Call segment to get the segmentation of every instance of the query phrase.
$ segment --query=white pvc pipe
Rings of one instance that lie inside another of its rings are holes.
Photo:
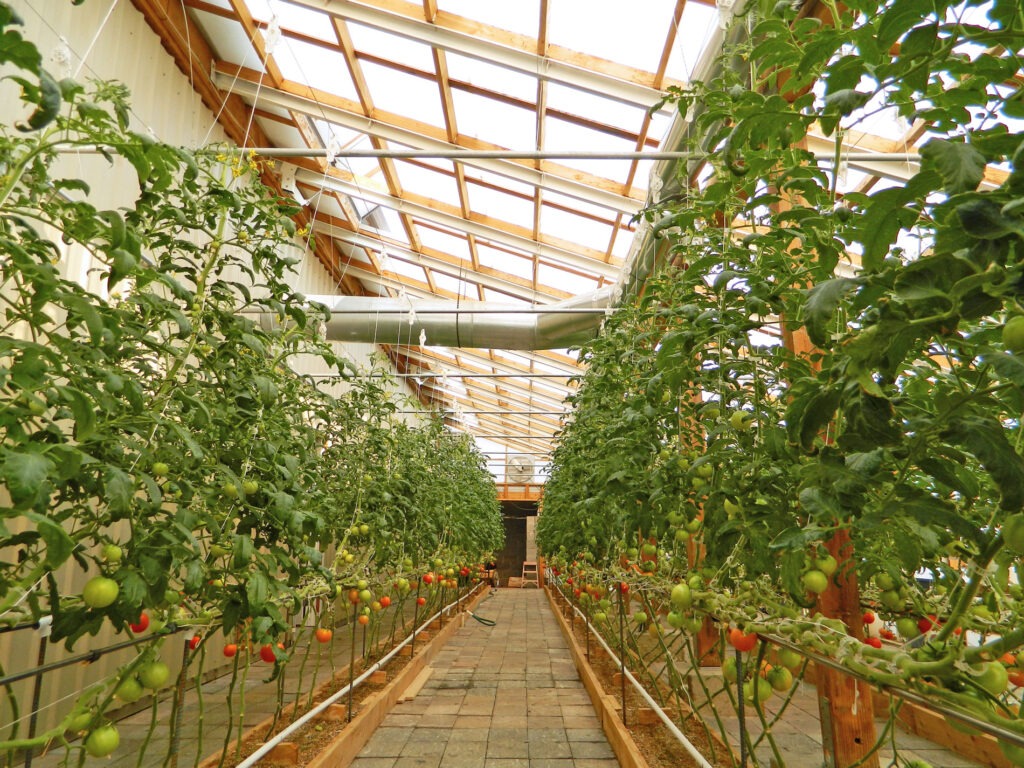
[[[236,768],[250,768],[269,753],[272,749],[339,699],[347,695],[350,689],[354,689],[397,654],[399,650],[408,644],[432,622],[452,607],[459,604],[483,586],[481,582],[464,596],[458,598],[455,602],[443,607],[431,617],[425,621],[406,638],[388,653],[351,682],[316,706],[273,737],[253,753],[237,764]]]
[[[669,716],[651,696],[643,686],[621,662],[601,635],[595,631],[594,636],[611,658],[614,664],[623,670],[627,679],[655,712],[669,730],[698,764],[699,768],[714,768],[688,739],[676,725]],[[577,607],[570,602],[570,606],[584,621],[588,621],[586,615]]]

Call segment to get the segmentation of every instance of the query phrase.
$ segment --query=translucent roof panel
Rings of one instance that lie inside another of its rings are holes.
[[[376,109],[409,117],[419,121],[435,124],[443,123],[440,98],[436,84],[430,80],[395,69],[370,62],[363,61],[362,72],[373,95],[373,102]]]
[[[433,198],[449,206],[458,207],[460,203],[458,186],[453,176],[427,166],[417,163],[394,161],[399,182],[403,190],[422,197]]]
[[[667,29],[672,23],[675,0],[644,0],[642,12],[625,12],[621,0],[558,0],[550,4],[549,17],[549,35],[552,43],[577,51],[599,51],[612,60],[650,73],[656,70],[661,54],[660,48],[652,43],[651,29]]]
[[[283,36],[274,51],[274,57],[284,78],[303,83],[316,89],[327,91],[347,99],[356,99],[358,95],[349,73],[344,56],[340,53],[321,46]]]
[[[491,92],[508,96],[533,103],[536,99],[538,79],[534,77],[473,58],[450,52],[446,54],[449,79],[454,83],[467,84]]]
[[[422,243],[425,247],[444,252],[454,257],[468,262],[470,258],[468,242],[465,237],[435,226],[420,223],[417,227],[417,233]]]
[[[437,7],[441,11],[469,18],[499,29],[515,32],[528,36],[535,36],[540,20],[540,0],[517,0],[513,3],[473,0],[438,0]]]
[[[254,19],[270,24],[275,18],[282,30],[291,30],[307,37],[319,39],[334,44],[338,38],[329,17],[325,13],[312,9],[287,3],[273,2],[269,0],[246,0],[246,4]]]
[[[545,145],[554,151],[574,150],[584,152],[601,152],[618,153],[635,151],[635,147],[632,142],[599,131],[547,116],[545,120]],[[619,159],[570,159],[558,161],[562,164],[588,172],[600,178],[611,179],[624,183],[630,169],[630,161]]]
[[[519,196],[500,191],[488,185],[475,184],[467,181],[467,195],[471,212],[498,219],[523,228],[532,228],[535,206],[532,199],[524,199]]]
[[[433,70],[433,59],[430,46],[416,42],[382,30],[352,22],[347,22],[347,29],[357,53],[364,53],[374,57],[428,72]]]
[[[456,122],[460,135],[468,136],[499,147],[520,149],[535,146],[536,115],[527,109],[515,106],[488,97],[453,89],[452,96],[455,108]]]

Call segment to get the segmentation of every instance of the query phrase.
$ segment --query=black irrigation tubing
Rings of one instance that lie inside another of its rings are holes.
[[[172,635],[184,631],[184,627],[169,629],[159,635],[150,635],[126,641],[40,666],[24,671],[5,676],[0,678],[0,686],[41,675],[68,666],[80,663],[93,663],[104,655],[147,642],[152,641],[155,637]]]
[[[40,622],[32,622],[26,623],[12,625],[0,626],[0,634],[4,634],[25,629],[39,629],[41,625]]]

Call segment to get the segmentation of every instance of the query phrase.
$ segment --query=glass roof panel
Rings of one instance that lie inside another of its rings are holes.
[[[356,51],[366,53],[375,57],[401,64],[426,72],[432,72],[434,68],[431,48],[427,45],[377,29],[347,21],[347,28]]]
[[[426,283],[426,276],[423,268],[418,265],[413,264],[394,256],[389,256],[384,267],[385,271],[390,271],[416,280],[422,283]]]
[[[471,212],[498,219],[528,229],[533,229],[534,205],[532,199],[527,200],[519,196],[503,193],[488,186],[467,182],[467,195]]]
[[[521,150],[535,147],[535,115],[528,110],[506,104],[493,99],[453,89],[452,96],[456,114],[456,123],[460,135],[473,137],[504,148]]]
[[[271,4],[270,0],[246,0],[246,4],[254,19],[268,23],[276,16],[282,29],[294,31],[306,36],[336,44],[337,38],[329,16],[322,12],[302,6],[278,2]]]
[[[557,0],[549,4],[549,36],[552,43],[576,51],[598,55],[649,72],[656,70],[663,45],[662,41],[652,35],[653,30],[667,30],[672,22],[674,0],[645,0],[641,12],[625,12],[621,0]]]
[[[476,249],[479,263],[483,266],[498,270],[522,278],[532,280],[533,274],[532,260],[519,257],[511,253],[491,247],[477,242]]]
[[[670,57],[666,73],[667,77],[685,82],[690,79],[693,69],[718,26],[718,11],[713,4],[694,3],[690,2],[685,5]]]
[[[464,236],[442,230],[433,225],[426,225],[421,221],[417,221],[417,233],[423,245],[434,250],[443,252],[468,262],[470,258],[468,242]]]
[[[645,113],[643,109],[631,106],[588,92],[573,88],[557,83],[548,83],[548,107],[596,122],[610,125],[633,132],[637,131],[642,123]]]
[[[460,207],[459,191],[455,179],[450,175],[413,163],[396,160],[395,165],[399,182],[402,188],[407,191],[426,198],[433,198],[447,205],[455,207]]]
[[[602,249],[606,249],[612,233],[612,227],[606,223],[600,222],[588,217],[576,215],[559,208],[544,205],[541,212],[541,229],[546,235],[579,244],[585,244]]]
[[[436,285],[440,288],[465,297],[475,298],[476,291],[475,286],[466,281],[438,273],[436,270],[433,274],[433,279]]]
[[[555,151],[608,152],[631,152],[635,150],[633,143],[614,136],[548,116],[545,119],[545,148]],[[630,160],[583,159],[559,160],[558,163],[590,173],[601,178],[624,182],[628,173],[630,165]]]
[[[542,284],[557,286],[574,293],[583,293],[597,289],[597,277],[590,278],[557,269],[542,262],[538,268],[538,282]]]
[[[326,91],[347,99],[356,100],[357,93],[343,55],[320,46],[286,37],[282,37],[274,51],[274,59],[286,79],[306,84],[316,89]]]
[[[457,81],[478,87],[490,91],[533,103],[537,95],[538,80],[536,78],[476,59],[451,52],[447,52],[446,57],[450,81]],[[453,82],[453,88],[458,86]]]
[[[539,0],[517,0],[513,2],[481,2],[481,0],[438,0],[437,5],[439,10],[479,21],[503,29],[531,37],[536,37],[539,24]]]
[[[371,91],[375,109],[382,110],[413,118],[418,121],[436,125],[443,125],[444,121],[438,89],[434,81],[412,75],[371,62],[362,61],[362,72]]]
[[[552,191],[544,191],[543,200],[544,205],[559,206],[582,215],[589,215],[610,223],[614,220],[614,213],[603,207]]]

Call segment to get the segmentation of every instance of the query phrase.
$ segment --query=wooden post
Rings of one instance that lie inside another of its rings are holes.
[[[876,740],[871,686],[831,667],[820,667],[817,671],[817,685],[825,765],[843,768],[856,764],[864,768],[879,768],[878,754],[867,756]],[[824,616],[844,621],[853,636],[863,640],[864,634],[853,546],[847,530],[840,530],[824,544],[838,563],[838,568],[825,592],[817,598],[818,609]],[[783,338],[785,346],[799,356],[807,356],[815,349],[803,328],[793,332],[783,320]]]

